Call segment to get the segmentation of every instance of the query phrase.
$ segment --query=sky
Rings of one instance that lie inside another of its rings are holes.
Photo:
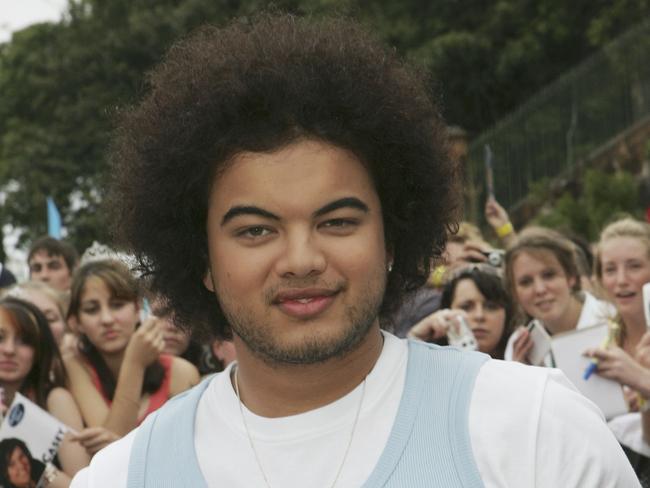
[[[67,0],[0,0],[0,43],[10,40],[12,32],[23,28],[34,23],[49,21],[59,21],[63,11],[67,5]]]

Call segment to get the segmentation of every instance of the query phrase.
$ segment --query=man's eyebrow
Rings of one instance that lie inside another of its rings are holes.
[[[280,220],[280,218],[274,214],[268,211],[258,207],[250,205],[245,205],[243,206],[235,206],[229,209],[223,217],[222,219],[221,226],[225,225],[227,223],[234,218],[238,216],[247,215],[255,215],[274,220]]]
[[[330,212],[332,212],[341,208],[352,208],[360,210],[365,213],[369,213],[369,208],[364,202],[359,199],[355,197],[345,197],[329,203],[319,209],[313,213],[313,217],[319,217],[324,215]]]

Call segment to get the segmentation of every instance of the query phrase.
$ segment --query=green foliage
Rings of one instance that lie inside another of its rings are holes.
[[[627,172],[621,171],[611,174],[595,169],[586,171],[581,195],[575,199],[569,192],[564,192],[555,202],[545,208],[535,220],[535,224],[558,229],[567,229],[579,234],[592,241],[597,239],[600,230],[618,214],[628,214],[641,216],[640,202],[638,196],[638,186],[633,175]]]
[[[432,76],[432,92],[441,98],[446,118],[475,134],[489,126],[586,55],[641,18],[649,0],[577,1],[546,0],[542,1],[498,0],[487,5],[477,0],[458,1],[386,0],[278,0],[272,4],[264,0],[70,0],[65,18],[61,22],[35,25],[16,33],[10,42],[0,45],[0,190],[11,190],[0,210],[0,221],[25,229],[24,241],[45,232],[45,197],[52,196],[58,205],[73,242],[81,249],[95,239],[108,240],[101,204],[108,168],[106,157],[112,122],[118,108],[137,101],[146,86],[145,73],[157,63],[171,44],[203,23],[222,25],[237,15],[251,15],[263,7],[317,16],[331,13],[355,16],[379,37],[419,64]]]

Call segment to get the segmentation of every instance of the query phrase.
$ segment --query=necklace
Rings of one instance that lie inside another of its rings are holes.
[[[267,488],[272,488],[269,482],[260,460],[259,455],[256,449],[246,421],[243,409],[243,405],[240,396],[238,381],[238,368],[235,368],[234,381],[235,390],[244,427],[247,437],[259,469],[264,479]],[[362,391],[347,445],[342,459],[330,488],[334,488],[339,478],[351,447],[352,442],[360,414],[365,394],[366,381],[367,377],[362,381]]]

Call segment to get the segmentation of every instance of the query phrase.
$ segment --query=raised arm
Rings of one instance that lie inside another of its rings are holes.
[[[157,359],[164,347],[164,342],[161,325],[155,317],[150,317],[133,335],[126,349],[117,380],[117,384],[112,403],[109,407],[93,384],[89,372],[79,359],[75,357],[68,359],[66,363],[70,380],[70,389],[81,410],[84,421],[88,427],[103,427],[121,437],[137,426],[137,420],[141,405],[141,392],[146,367]]]
[[[486,202],[485,209],[485,216],[487,221],[494,230],[506,249],[516,240],[516,234],[510,220],[507,212],[493,197],[489,197]]]

